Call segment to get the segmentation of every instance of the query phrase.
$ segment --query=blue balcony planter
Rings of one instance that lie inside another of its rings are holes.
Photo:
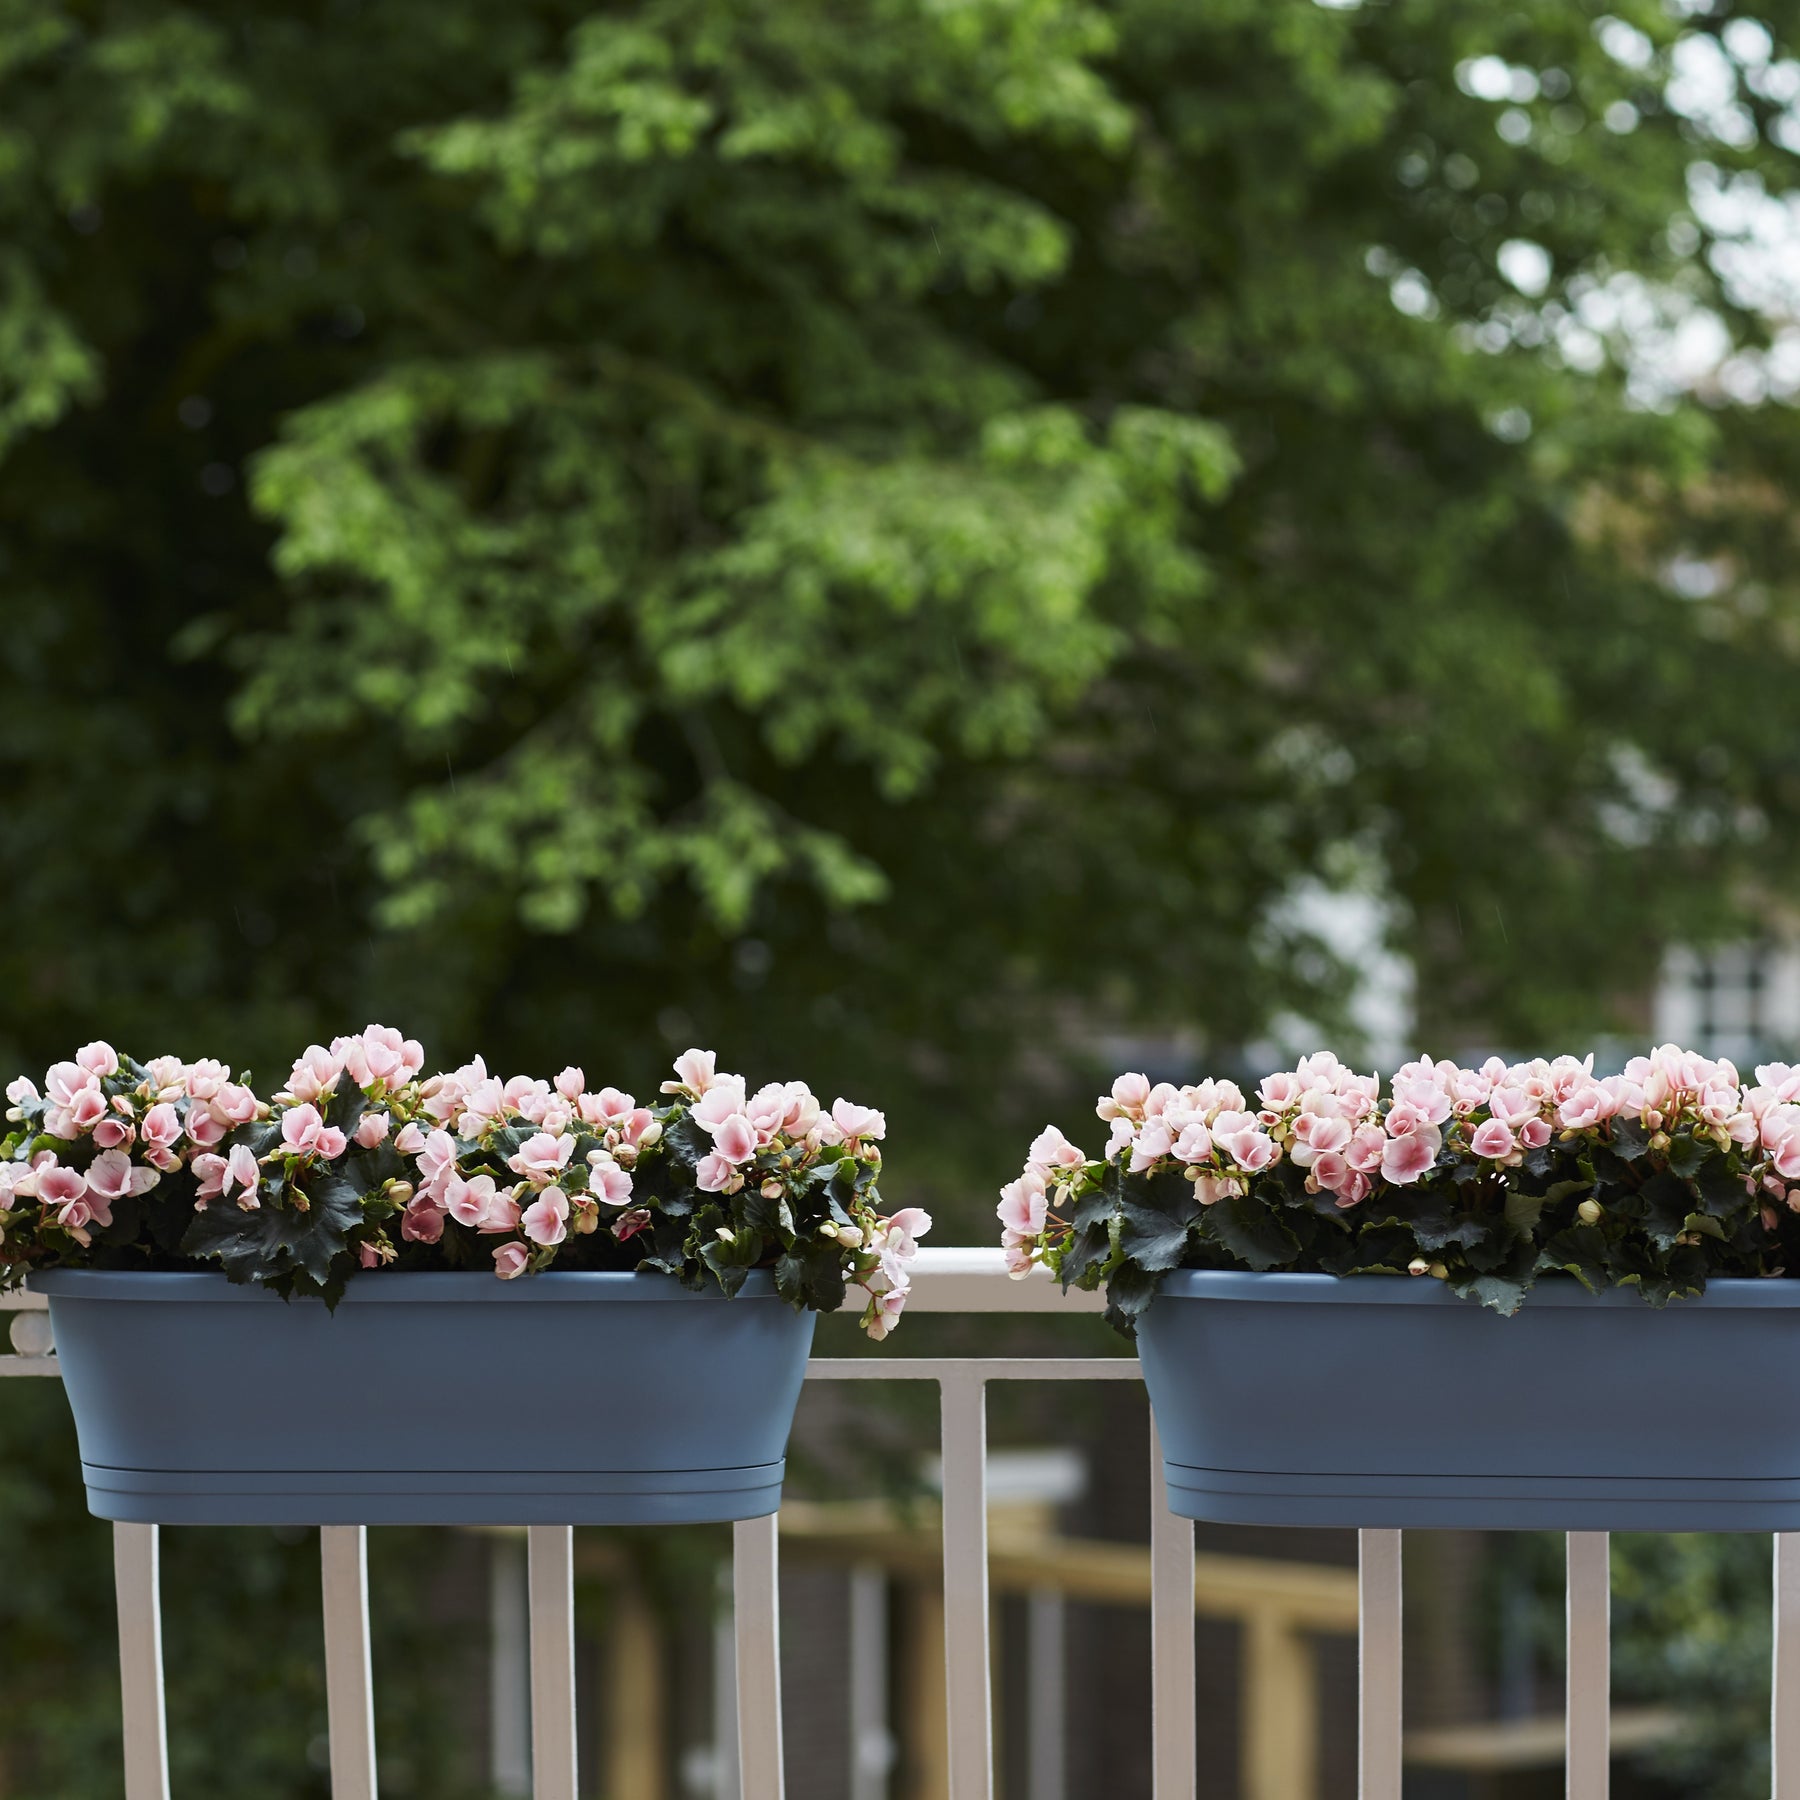
[[[1800,1280],[1715,1280],[1701,1297],[1654,1310],[1628,1289],[1592,1296],[1571,1280],[1542,1280],[1516,1315],[1504,1319],[1425,1278],[1175,1271],[1139,1325],[1139,1350],[1163,1450],[1170,1508],[1179,1515],[1224,1523],[1356,1527],[1800,1531],[1800,1404],[1788,1375],[1800,1350]]]
[[[551,1273],[504,1283],[485,1273],[375,1273],[354,1281],[333,1315],[316,1299],[287,1303],[259,1288],[233,1286],[221,1274],[59,1271],[32,1276],[30,1286],[48,1296],[57,1352],[76,1421],[90,1510],[103,1519],[181,1524],[646,1524],[729,1520],[771,1513],[779,1504],[786,1446],[815,1323],[779,1301],[768,1273],[754,1273],[737,1299],[685,1291],[671,1278],[654,1274]]]

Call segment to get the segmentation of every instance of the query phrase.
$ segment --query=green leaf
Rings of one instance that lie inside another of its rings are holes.
[[[1289,1265],[1298,1250],[1297,1240],[1282,1220],[1259,1200],[1249,1195],[1228,1196],[1202,1211],[1202,1231],[1253,1271],[1261,1272]]]
[[[1638,1192],[1638,1215],[1645,1233],[1658,1248],[1668,1250],[1686,1227],[1686,1219],[1692,1207],[1692,1196],[1687,1184],[1672,1173],[1663,1170],[1647,1179]]]

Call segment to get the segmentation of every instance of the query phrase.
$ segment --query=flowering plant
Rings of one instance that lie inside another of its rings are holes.
[[[885,1338],[904,1309],[917,1242],[931,1221],[916,1207],[883,1215],[878,1187],[883,1115],[839,1098],[828,1113],[801,1082],[749,1090],[741,1077],[717,1072],[713,1053],[688,1050],[653,1106],[566,1068],[554,1081],[490,1076],[482,1060],[424,1079],[421,1046],[388,1027],[307,1048],[269,1101],[221,1063],[162,1057],[141,1064],[96,1041],[47,1072],[43,1090],[24,1078],[7,1088],[9,1134],[0,1139],[0,1265],[9,1284],[36,1268],[67,1266],[161,1269],[216,1265],[233,1280],[337,1300],[349,1278],[384,1268],[487,1268],[504,1280],[550,1268],[658,1271],[735,1296],[751,1269],[770,1268],[779,1295],[797,1309],[836,1310],[852,1285],[864,1292],[863,1328]]]
[[[1032,1143],[1022,1175],[1004,1189],[998,1210],[1009,1267],[1019,1276],[1042,1262],[1068,1286],[1107,1286],[1109,1318],[1126,1334],[1176,1267],[1408,1275],[1443,1280],[1457,1293],[1510,1315],[1540,1275],[1569,1273],[1591,1290],[1632,1285],[1653,1305],[1701,1292],[1708,1277],[1800,1273],[1800,1069],[1768,1064],[1746,1086],[1732,1065],[1664,1045],[1613,1076],[1595,1077],[1592,1056],[1507,1064],[1495,1057],[1474,1070],[1424,1057],[1398,1070],[1387,1088],[1323,1051],[1263,1080],[1250,1098],[1229,1080],[1179,1087],[1126,1073],[1096,1105],[1111,1134],[1103,1158],[1090,1158],[1052,1125]]]

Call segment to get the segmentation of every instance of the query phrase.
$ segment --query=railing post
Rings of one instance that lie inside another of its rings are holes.
[[[986,1521],[985,1377],[973,1371],[944,1376],[941,1381],[943,1492],[943,1561],[950,1800],[992,1800],[990,1649]]]
[[[160,1623],[158,1526],[118,1522],[113,1526],[116,1596],[119,1626],[124,1752],[125,1800],[169,1800],[169,1781],[164,1708]]]
[[[1609,1536],[1603,1532],[1568,1532],[1567,1541],[1566,1619],[1567,1623],[1566,1787],[1568,1800],[1606,1800],[1609,1786],[1610,1730],[1610,1597]]]
[[[365,1526],[321,1527],[321,1562],[331,1787],[333,1800],[376,1800],[376,1775]]]
[[[1153,1413],[1150,1426],[1151,1492],[1151,1584],[1153,1787],[1154,1800],[1194,1800],[1197,1790],[1195,1595],[1195,1562],[1193,1521],[1173,1515],[1167,1504],[1165,1470]]]
[[[577,1800],[575,1683],[574,1679],[572,1527],[532,1526],[528,1528],[528,1566],[533,1786],[534,1800]]]
[[[1773,1548],[1773,1661],[1771,1687],[1772,1800],[1800,1800],[1800,1533],[1775,1533]]]
[[[1397,1530],[1359,1530],[1359,1800],[1400,1800],[1402,1785],[1403,1648],[1402,1643],[1402,1533]]]
[[[734,1603],[738,1754],[742,1800],[782,1800],[784,1786],[779,1653],[778,1518],[773,1514],[734,1524]]]

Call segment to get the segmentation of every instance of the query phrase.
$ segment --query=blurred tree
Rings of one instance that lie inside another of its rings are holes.
[[[394,1012],[442,1053],[657,1064],[661,1044],[703,1036],[740,1061],[798,1063],[934,1116],[977,1075],[1055,1046],[1059,1020],[1188,1021],[1226,1047],[1294,1008],[1328,1023],[1345,978],[1282,902],[1304,881],[1372,884],[1418,958],[1428,1036],[1476,1017],[1515,1042],[1603,1021],[1671,931],[1704,931],[1787,880],[1798,794],[1783,704],[1794,648],[1785,408],[1757,412],[1661,390],[1646,318],[1717,318],[1752,350],[1768,333],[1721,270],[1757,196],[1788,181],[1787,21],[1572,8],[975,0],[967,4],[330,5],[10,6],[0,13],[0,410],[10,833],[3,944],[11,1049],[32,1062],[91,1029],[271,1060],[304,1036]]]

